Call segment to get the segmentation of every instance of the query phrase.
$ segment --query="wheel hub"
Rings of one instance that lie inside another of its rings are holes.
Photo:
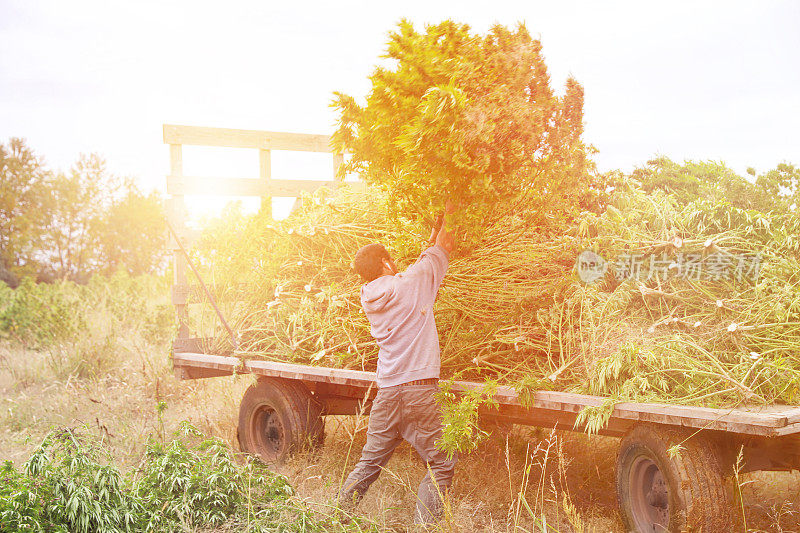
[[[660,471],[657,471],[653,477],[650,489],[647,495],[647,501],[650,506],[662,509],[668,509],[668,493],[667,486]]]
[[[667,482],[655,462],[646,457],[640,457],[635,460],[630,472],[631,478],[630,489],[631,511],[638,530],[644,532],[661,532],[668,531],[669,521],[669,492]]]
[[[280,455],[284,448],[286,440],[285,430],[279,414],[272,407],[263,406],[254,418],[256,425],[254,429],[253,434],[261,443],[260,449],[267,452],[267,459],[275,459]]]

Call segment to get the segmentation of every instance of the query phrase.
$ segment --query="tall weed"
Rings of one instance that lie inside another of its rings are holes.
[[[86,533],[96,531],[137,531],[145,519],[145,509],[140,500],[125,486],[122,475],[112,466],[99,462],[103,448],[81,438],[75,431],[64,429],[48,434],[23,467],[22,472],[17,472],[10,463],[6,463],[2,471],[4,489],[0,493],[0,531],[7,532],[24,530]]]

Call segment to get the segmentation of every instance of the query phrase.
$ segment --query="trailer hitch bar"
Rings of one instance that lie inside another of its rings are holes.
[[[203,290],[221,322],[229,334],[235,350],[238,350],[239,344],[237,336],[227,322],[223,314],[217,305],[215,299],[203,280],[199,272],[195,266],[188,252],[181,241],[180,237],[172,225],[169,220],[165,220],[168,228],[175,238],[180,250],[186,259],[188,264],[197,278]]]

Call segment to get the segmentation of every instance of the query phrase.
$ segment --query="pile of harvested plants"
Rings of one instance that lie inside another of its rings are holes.
[[[530,218],[520,210],[487,228],[480,242],[465,255],[453,255],[434,310],[440,338],[443,378],[494,380],[524,389],[560,390],[604,395],[618,400],[662,401],[711,406],[733,406],[745,403],[798,403],[800,394],[800,224],[795,213],[771,214],[738,208],[723,200],[697,200],[682,204],[658,191],[646,193],[632,180],[620,184],[603,213],[584,213],[570,221]],[[414,262],[425,245],[424,230],[386,217],[386,197],[376,190],[358,191],[345,187],[333,193],[327,190],[306,198],[290,217],[278,222],[259,216],[240,216],[209,230],[195,252],[205,267],[222,307],[239,336],[238,356],[373,371],[378,352],[359,302],[360,281],[350,265],[356,249],[369,242],[383,242],[402,269]],[[198,306],[194,326],[215,339],[211,350],[230,353],[233,347],[207,306]],[[591,250],[607,262],[588,284],[575,265],[584,250]]]

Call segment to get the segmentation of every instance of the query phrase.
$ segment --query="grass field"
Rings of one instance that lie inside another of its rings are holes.
[[[148,435],[172,432],[182,420],[188,421],[208,435],[216,436],[236,447],[236,424],[239,399],[253,378],[248,376],[179,382],[172,375],[166,345],[154,345],[128,334],[106,350],[95,350],[90,358],[77,359],[69,346],[30,351],[7,343],[0,345],[0,457],[20,465],[52,427],[81,427],[104,442],[118,468],[127,472],[140,462]],[[516,426],[507,438],[493,437],[459,462],[447,516],[440,528],[447,531],[623,531],[614,494],[615,439]],[[365,439],[366,417],[329,417],[326,423],[326,443],[322,450],[300,454],[273,469],[287,476],[295,490],[295,500],[308,506],[322,517],[333,515],[331,500],[340,481],[357,459]],[[398,449],[381,478],[373,485],[359,509],[365,525],[373,529],[403,531],[410,521],[417,484],[424,474],[424,465],[406,443]],[[748,531],[800,531],[800,475],[796,473],[753,473],[740,479]],[[155,405],[165,402],[162,428]],[[303,524],[292,524],[292,530],[304,530]],[[332,529],[342,529],[334,519]]]

